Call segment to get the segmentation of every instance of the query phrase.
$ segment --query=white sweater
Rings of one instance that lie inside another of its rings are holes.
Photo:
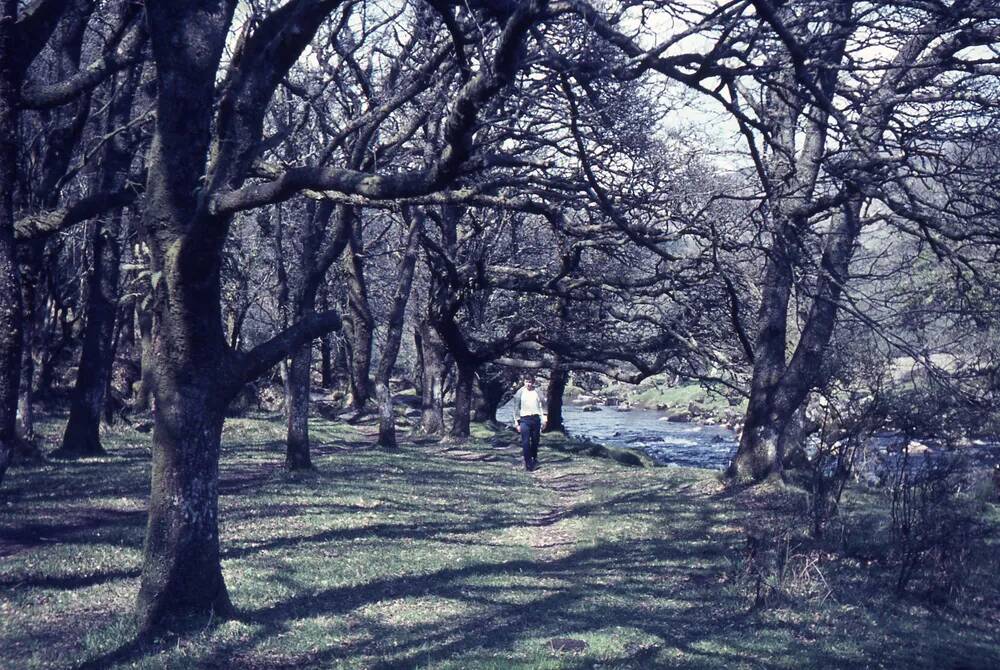
[[[523,387],[517,391],[514,397],[513,404],[513,420],[515,423],[523,416],[528,416],[533,415],[544,416],[545,412],[542,400],[537,390],[530,390]]]

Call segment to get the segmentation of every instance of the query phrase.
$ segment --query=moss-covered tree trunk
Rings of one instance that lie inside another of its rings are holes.
[[[228,616],[231,608],[219,561],[218,504],[219,451],[225,409],[234,379],[234,362],[222,328],[220,266],[227,221],[210,216],[198,195],[206,186],[204,178],[211,134],[216,72],[236,3],[147,3],[151,40],[158,76],[157,116],[153,141],[148,154],[143,233],[150,250],[152,272],[159,278],[154,337],[155,375],[153,381],[155,403],[150,500],[136,617],[140,632],[153,630],[176,618],[213,612]]]
[[[444,346],[436,332],[427,321],[422,321],[416,333],[417,346],[422,364],[422,372],[421,415],[420,432],[425,435],[440,435],[444,429],[444,385],[447,372]]]
[[[156,402],[151,489],[141,584],[137,605],[139,630],[149,630],[175,618],[212,612],[225,617],[232,612],[220,565],[218,523],[218,463],[223,419],[222,390],[212,378],[190,376],[192,361],[178,352],[164,351],[161,355]]]

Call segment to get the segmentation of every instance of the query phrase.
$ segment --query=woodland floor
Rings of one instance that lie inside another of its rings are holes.
[[[150,642],[136,643],[129,613],[137,591],[149,465],[148,436],[120,428],[107,433],[108,458],[12,470],[0,496],[0,668],[560,668],[631,667],[728,668],[875,667],[1000,668],[1000,597],[994,572],[957,602],[937,609],[881,588],[877,572],[858,580],[862,566],[819,554],[801,597],[788,597],[755,610],[745,555],[748,523],[778,517],[757,492],[729,492],[710,471],[636,467],[542,448],[539,471],[524,472],[515,449],[483,432],[467,443],[406,443],[395,453],[374,449],[371,426],[350,427],[315,418],[312,427],[317,474],[291,475],[282,470],[282,423],[278,417],[228,420],[224,437],[220,509],[224,573],[240,618],[231,622],[206,621],[195,630]],[[52,448],[63,419],[54,416],[40,425]]]

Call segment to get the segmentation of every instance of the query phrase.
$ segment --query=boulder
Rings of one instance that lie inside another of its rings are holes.
[[[587,412],[596,412],[601,411],[601,408],[595,405],[588,405],[584,407],[583,406],[582,411]]]
[[[930,452],[931,448],[927,445],[918,441],[914,440],[909,442],[906,446],[907,451],[911,454],[922,454]]]

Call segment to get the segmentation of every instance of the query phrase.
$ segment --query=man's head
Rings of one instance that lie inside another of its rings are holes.
[[[533,375],[526,375],[524,378],[524,386],[530,390],[535,387],[535,379]]]

